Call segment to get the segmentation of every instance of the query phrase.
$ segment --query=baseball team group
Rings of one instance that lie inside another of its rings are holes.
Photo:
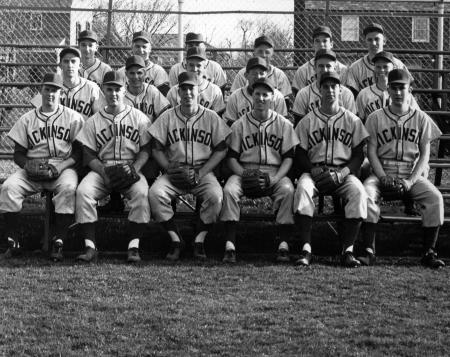
[[[168,75],[162,67],[151,61],[151,36],[142,30],[133,34],[130,56],[117,72],[96,57],[99,44],[96,33],[88,30],[79,33],[78,46],[61,49],[57,72],[44,74],[39,94],[30,100],[34,108],[19,118],[8,134],[14,145],[14,162],[20,167],[0,187],[0,213],[4,216],[8,249],[2,256],[9,258],[19,254],[23,243],[17,238],[23,201],[28,196],[45,190],[52,192],[56,218],[52,230],[50,258],[54,261],[63,261],[63,248],[68,229],[75,219],[86,248],[76,259],[83,262],[96,261],[98,254],[95,235],[99,203],[110,195],[110,205],[127,198],[129,233],[127,263],[140,262],[139,244],[151,219],[160,223],[172,241],[166,259],[177,261],[187,247],[174,220],[174,207],[178,197],[189,193],[197,197],[198,215],[193,250],[194,259],[206,260],[204,243],[212,224],[223,222],[225,241],[223,262],[236,263],[236,240],[242,197],[270,197],[275,211],[278,236],[276,258],[278,262],[289,262],[292,255],[292,236],[300,240],[300,250],[296,252],[295,265],[308,266],[312,259],[312,228],[318,195],[330,195],[342,201],[344,216],[342,223],[340,261],[342,266],[351,268],[374,264],[376,259],[375,240],[381,200],[403,200],[407,209],[414,203],[422,217],[424,249],[421,264],[436,269],[446,265],[437,256],[435,247],[444,218],[443,194],[428,180],[430,143],[442,134],[437,125],[418,105],[411,93],[413,78],[403,63],[383,48],[385,41],[383,26],[372,22],[363,31],[368,53],[347,67],[337,60],[330,27],[320,25],[311,33],[315,56],[298,68],[291,85],[286,74],[272,63],[275,43],[265,35],[255,39],[253,56],[234,78],[229,97],[223,95],[228,79],[218,63],[207,58],[205,44],[201,34],[189,33],[185,36],[186,55],[183,62],[175,64]],[[356,255],[353,250],[361,230],[362,239]]]

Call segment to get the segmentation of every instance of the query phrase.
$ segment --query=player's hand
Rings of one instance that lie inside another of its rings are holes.
[[[396,186],[395,179],[394,177],[388,175],[380,177],[380,183],[383,188],[392,188]]]
[[[312,168],[311,169],[311,175],[313,178],[318,176],[318,175],[324,171],[323,166],[316,166]]]
[[[104,169],[106,168],[104,167],[103,166],[103,170],[101,175],[103,179],[105,186],[109,188],[111,183],[109,178]]]
[[[269,187],[272,187],[280,180],[274,176],[269,175]]]
[[[412,187],[413,183],[410,179],[402,179],[401,181],[406,191],[410,191],[411,187]]]

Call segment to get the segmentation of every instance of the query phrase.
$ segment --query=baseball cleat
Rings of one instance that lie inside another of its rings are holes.
[[[50,255],[50,259],[54,262],[59,262],[63,260],[63,242],[60,240],[55,240],[52,242],[52,246]]]
[[[127,252],[127,263],[137,263],[141,261],[141,259],[138,248],[129,248]]]
[[[206,260],[207,258],[204,247],[204,243],[200,243],[196,242],[194,244],[193,256],[195,259],[202,260]]]
[[[280,248],[282,249],[278,249],[276,260],[277,262],[284,263],[290,262],[289,251],[288,249]]]
[[[345,252],[345,253],[341,255],[341,265],[344,267],[351,268],[355,268],[360,266],[361,264],[354,256],[352,252]]]
[[[299,258],[299,259],[296,260],[295,264],[299,266],[309,266],[311,262],[312,256],[313,255],[309,252],[304,250],[301,254]]]
[[[437,269],[441,268],[445,266],[445,263],[441,260],[437,258],[437,254],[434,252],[429,252],[422,257],[421,261],[422,265],[435,269]]]
[[[223,261],[224,263],[228,263],[232,264],[236,263],[236,254],[235,250],[226,250],[224,256]]]
[[[166,255],[166,259],[170,260],[171,261],[176,261],[180,259],[181,252],[183,251],[184,247],[184,243],[183,241],[177,242],[173,242],[173,240],[171,244],[171,248],[170,252]]]
[[[8,248],[3,255],[3,259],[4,258],[8,259],[16,256],[19,256],[22,252],[20,245],[20,243],[16,240],[14,238],[8,237]]]
[[[89,262],[96,261],[98,257],[98,253],[97,250],[90,247],[87,247],[84,253],[80,255],[76,258],[78,260],[76,261]]]
[[[366,251],[364,254],[356,258],[363,266],[371,266],[375,264],[376,260],[376,256],[372,253]]]

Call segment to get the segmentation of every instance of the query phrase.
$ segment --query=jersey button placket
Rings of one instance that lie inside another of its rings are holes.
[[[186,148],[186,157],[187,163],[195,164],[194,163],[194,149],[193,145],[194,145],[193,141],[191,141],[191,136],[187,133],[191,133],[192,127],[192,122],[191,118],[190,118],[186,120],[185,130],[186,140],[187,145]]]
[[[120,123],[120,122],[119,118],[115,117],[113,118],[114,132],[115,137],[114,144],[114,157],[116,160],[120,160],[121,158],[121,154],[120,150],[121,146],[121,137],[118,136],[118,126]]]
[[[260,124],[259,127],[259,137],[260,141],[259,145],[260,149],[260,155],[262,165],[267,163],[267,159],[266,155],[265,148],[263,141],[264,135],[264,129],[265,129],[263,124]]]

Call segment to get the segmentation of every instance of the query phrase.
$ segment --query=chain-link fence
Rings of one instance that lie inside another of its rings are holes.
[[[403,61],[413,73],[415,80],[415,87],[422,90],[418,95],[420,105],[426,110],[448,110],[445,92],[440,107],[436,94],[426,90],[439,87],[439,77],[443,75],[442,89],[448,88],[448,73],[450,25],[449,18],[450,6],[443,1],[394,0],[390,1],[297,0],[223,1],[192,0],[188,1],[172,0],[139,1],[133,0],[0,0],[0,20],[3,26],[0,35],[0,139],[0,156],[5,157],[12,152],[12,144],[5,139],[7,131],[20,116],[30,108],[29,101],[38,91],[38,84],[45,72],[56,69],[57,53],[64,46],[77,44],[77,37],[80,31],[90,28],[98,33],[101,45],[98,56],[115,67],[122,66],[130,51],[130,44],[133,31],[146,30],[152,34],[152,59],[167,70],[179,60],[179,55],[183,48],[179,41],[179,33],[198,32],[203,34],[210,58],[220,63],[226,71],[230,84],[238,71],[252,55],[254,39],[262,34],[272,37],[276,50],[272,63],[285,71],[291,81],[298,67],[313,56],[312,41],[312,31],[317,25],[326,24],[333,30],[333,45],[341,62],[348,65],[367,52],[362,30],[370,21],[384,25],[387,48]],[[0,164],[0,172],[6,176],[11,169],[10,165]]]

